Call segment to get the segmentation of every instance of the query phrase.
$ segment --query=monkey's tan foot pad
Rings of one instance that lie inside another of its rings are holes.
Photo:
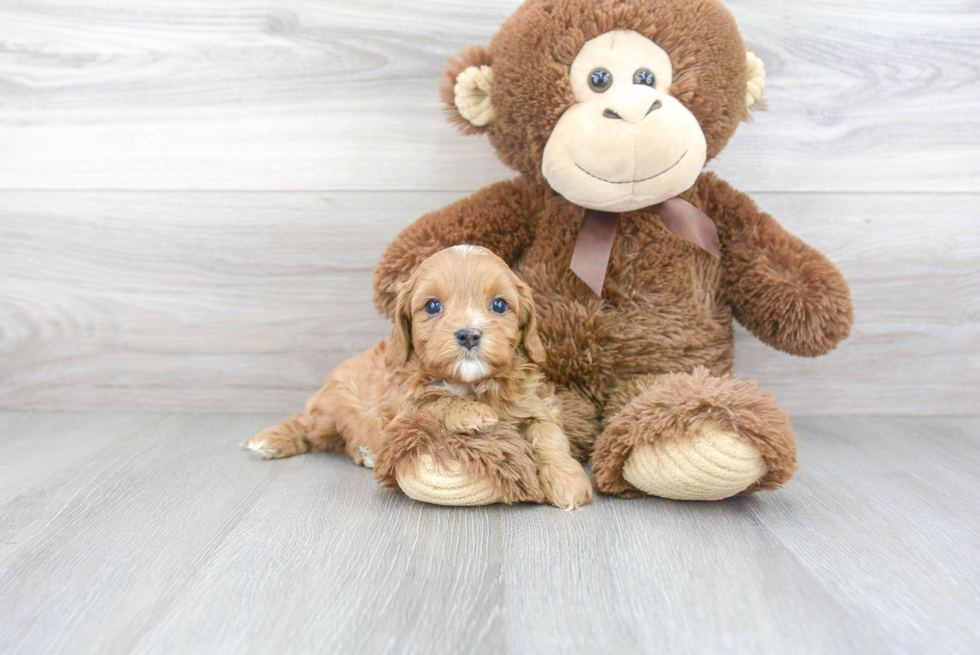
[[[624,463],[622,477],[636,488],[650,495],[679,500],[718,500],[734,496],[760,479],[767,471],[767,465],[757,447],[736,432],[726,431],[712,424],[705,424],[688,439],[667,439],[635,447]]]
[[[429,455],[421,455],[414,471],[399,472],[396,476],[398,485],[406,495],[418,501],[447,506],[481,506],[502,502],[503,496],[501,492],[497,491],[491,481],[462,473],[459,462],[449,462],[446,467],[435,463]]]

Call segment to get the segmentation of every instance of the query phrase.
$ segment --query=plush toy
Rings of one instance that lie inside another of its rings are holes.
[[[707,500],[777,488],[791,477],[796,466],[796,443],[785,413],[755,383],[729,377],[733,356],[733,317],[769,346],[800,356],[826,354],[848,335],[853,318],[848,286],[836,268],[821,254],[785,230],[750,199],[702,167],[720,153],[751,107],[758,105],[766,76],[760,60],[746,49],[731,14],[716,0],[529,0],[504,23],[487,48],[474,46],[449,61],[442,93],[452,121],[466,134],[486,134],[502,161],[520,173],[516,179],[487,186],[465,199],[419,218],[388,246],[375,272],[375,304],[389,316],[395,316],[396,289],[430,253],[461,242],[485,246],[501,256],[532,289],[540,315],[538,329],[546,355],[542,370],[558,387],[565,427],[577,458],[590,461],[597,489],[609,494]]]

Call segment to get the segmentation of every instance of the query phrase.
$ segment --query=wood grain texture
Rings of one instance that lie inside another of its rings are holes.
[[[444,59],[471,44],[484,44],[520,0],[403,2],[271,0],[260,5],[242,0],[68,2],[64,0],[7,0],[0,8],[0,183],[3,189],[469,190],[509,175],[482,139],[460,137],[444,122],[435,90]],[[771,109],[743,128],[714,167],[725,177],[748,191],[863,191],[980,192],[980,17],[977,1],[865,0],[729,0],[747,42],[766,62],[769,74],[765,97]]]
[[[0,407],[8,409],[193,409],[199,411],[295,411],[334,366],[374,344],[390,330],[370,304],[372,268],[385,243],[416,217],[462,196],[458,193],[276,193],[0,192],[0,369]],[[758,201],[793,231],[837,262],[852,286],[858,321],[852,337],[830,356],[808,360],[770,350],[743,331],[738,336],[736,372],[757,379],[793,414],[972,414],[980,401],[980,273],[976,266],[980,253],[975,214],[978,198],[971,195],[757,194]]]
[[[443,120],[435,91],[443,58],[472,43],[485,43],[519,0],[411,2],[407,3],[276,0],[260,5],[232,0],[71,3],[64,0],[11,0],[0,6],[0,280],[0,408],[79,408],[289,411],[299,406],[333,365],[369,346],[388,329],[370,308],[370,272],[385,242],[420,215],[510,174],[495,158],[484,139],[459,137]],[[852,339],[826,359],[806,360],[780,355],[740,332],[736,370],[760,381],[794,414],[970,414],[980,399],[980,281],[975,263],[980,255],[980,117],[980,4],[963,0],[921,2],[730,0],[746,41],[767,62],[769,112],[756,113],[712,167],[841,265],[854,290],[858,322]]]
[[[307,455],[271,463],[235,447],[241,439],[282,417],[249,415],[37,415],[0,413],[0,435],[8,444],[0,472],[0,652],[89,653],[238,653],[242,652],[457,653],[615,652],[620,653],[974,653],[980,646],[980,528],[973,501],[980,492],[980,423],[979,419],[815,418],[793,420],[804,448],[801,470],[784,490],[714,503],[688,503],[651,499],[628,501],[602,495],[581,511],[568,513],[546,506],[445,508],[421,504],[375,484],[370,472],[337,455]]]

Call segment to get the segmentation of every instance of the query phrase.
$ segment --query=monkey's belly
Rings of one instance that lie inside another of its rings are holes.
[[[575,225],[573,218],[557,214],[539,219],[537,239],[513,268],[533,289],[539,317],[539,330],[549,355],[545,370],[551,380],[559,384],[579,386],[600,397],[614,383],[640,375],[687,371],[703,365],[717,375],[731,369],[733,350],[732,316],[721,292],[721,272],[718,262],[690,243],[671,234],[642,216],[623,215],[618,229],[602,299],[597,297],[568,269],[575,240],[556,231],[563,222]]]
[[[574,383],[589,388],[605,387],[614,381],[651,373],[666,373],[691,370],[698,366],[705,366],[717,375],[731,369],[733,342],[730,316],[715,316],[686,312],[675,307],[655,312],[643,306],[624,308],[607,307],[599,311],[568,299],[550,298],[545,302],[550,309],[541,321],[541,332],[548,354],[546,372],[553,381],[563,384]]]

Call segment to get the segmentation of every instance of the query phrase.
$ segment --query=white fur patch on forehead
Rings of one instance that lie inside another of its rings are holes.
[[[471,305],[472,306],[467,307],[463,316],[461,328],[481,329],[485,327],[487,323],[487,321],[480,309]]]
[[[469,244],[460,244],[451,247],[451,250],[459,252],[468,255],[492,255],[493,253],[489,250],[482,247]]]

